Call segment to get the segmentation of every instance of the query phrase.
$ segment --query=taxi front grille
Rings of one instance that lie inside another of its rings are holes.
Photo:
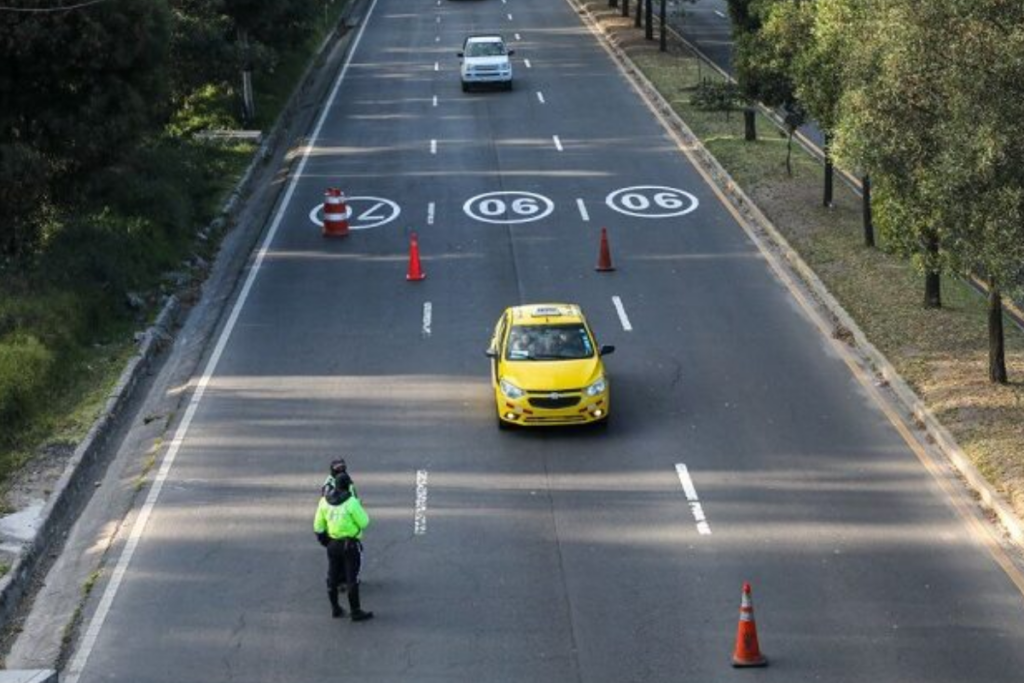
[[[556,398],[549,396],[531,396],[528,401],[532,407],[543,409],[563,409],[573,407],[579,404],[581,396],[577,395],[561,395]]]
[[[528,417],[523,420],[524,423],[535,424],[569,424],[582,423],[586,421],[585,417],[581,415],[569,415],[571,416],[553,417]]]

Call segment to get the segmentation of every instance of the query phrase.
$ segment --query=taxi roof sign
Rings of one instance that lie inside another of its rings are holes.
[[[556,306],[539,306],[534,308],[531,314],[534,317],[546,317],[561,316],[566,313],[560,308]]]

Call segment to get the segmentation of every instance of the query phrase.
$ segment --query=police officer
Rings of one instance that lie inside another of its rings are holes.
[[[330,490],[336,487],[336,479],[343,474],[350,477],[350,491],[353,496],[359,497],[353,482],[351,484],[351,478],[347,471],[347,465],[345,459],[340,457],[333,460],[330,464],[329,473],[321,488],[321,496],[327,496]]]
[[[339,603],[339,589],[343,579],[346,586],[352,621],[363,621],[373,618],[373,612],[361,610],[358,579],[362,550],[361,540],[363,531],[369,524],[370,520],[359,500],[351,491],[351,477],[341,472],[335,479],[335,486],[319,502],[314,521],[314,530],[320,543],[327,549],[328,561],[327,587],[333,618],[344,617],[344,612]]]

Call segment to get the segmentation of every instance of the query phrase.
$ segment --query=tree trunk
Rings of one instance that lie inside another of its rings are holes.
[[[786,167],[788,177],[792,178],[793,174],[791,163],[792,151],[792,147],[794,131],[791,130],[788,137],[787,144]]]
[[[871,198],[871,183],[870,176],[866,174],[862,178],[862,208],[864,237],[866,246],[873,248],[875,244]]]
[[[989,363],[989,378],[992,383],[1007,384],[1008,380],[1005,358],[1005,340],[1003,324],[1003,311],[1001,291],[994,281],[990,286],[988,300]]]
[[[939,254],[939,239],[936,234],[932,233],[926,237],[927,262],[926,269],[924,307],[930,309],[942,307],[941,296],[941,276],[940,269],[937,263]]]
[[[751,107],[744,108],[745,136],[745,141],[757,141],[756,122],[756,111]]]
[[[611,8],[614,8],[618,7],[618,0],[609,0],[609,5],[607,5]]]
[[[622,0],[621,9],[621,17],[628,17],[630,13],[629,4],[629,0]]]
[[[826,208],[832,208],[833,204],[833,183],[834,175],[833,162],[831,154],[831,135],[827,133],[824,136],[824,187],[823,206]]]
[[[634,20],[634,24],[635,28],[641,28],[642,26],[643,10],[644,0],[636,0],[636,10]]]
[[[645,22],[645,39],[651,41],[654,39],[653,30],[653,0],[645,0],[645,15],[646,13]]]
[[[666,32],[667,16],[667,0],[661,0],[660,5],[660,44],[659,48],[661,52],[667,52],[667,36]]]

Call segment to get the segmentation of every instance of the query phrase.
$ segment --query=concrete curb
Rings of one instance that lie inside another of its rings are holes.
[[[40,525],[33,539],[25,545],[6,576],[0,579],[0,623],[7,623],[20,606],[20,602],[42,558],[64,538],[75,519],[77,510],[93,491],[94,470],[100,463],[99,453],[119,424],[118,418],[132,399],[134,390],[157,354],[169,339],[182,305],[173,295],[167,301],[154,323],[142,334],[137,352],[127,363],[100,414],[83,440],[79,443],[61,475],[43,509]]]
[[[830,316],[836,331],[848,331],[853,337],[852,346],[888,385],[901,405],[919,421],[921,427],[946,457],[986,507],[994,513],[1011,539],[1019,546],[1024,546],[1024,524],[1009,505],[973,464],[950,433],[880,351],[870,342],[854,320],[831,294],[825,285],[771,222],[736,183],[627,54],[607,33],[587,7],[580,4],[578,0],[567,0],[596,34],[600,35],[620,66],[644,94],[653,108],[659,112],[685,142],[689,151],[749,225],[752,236],[765,242],[770,249],[784,258],[789,267],[806,286],[811,294]]]
[[[0,579],[0,624],[8,624],[17,613],[43,559],[61,547],[78,514],[91,496],[97,476],[106,464],[101,454],[111,437],[122,425],[122,415],[134,400],[136,389],[159,353],[173,339],[174,331],[186,309],[176,296],[170,296],[153,323],[140,335],[138,351],[127,363],[98,417],[67,463],[43,509],[39,526],[34,538],[26,543],[6,575]],[[286,142],[285,134],[297,112],[299,102],[311,85],[327,54],[347,37],[334,30],[326,37],[305,71],[274,125],[254,154],[244,173],[208,227],[220,230],[230,224],[242,209],[244,201],[252,191],[259,166],[271,159],[278,146]],[[359,0],[352,0],[341,15],[339,26],[348,25]],[[244,249],[246,262],[252,249]],[[278,196],[269,205],[276,206]],[[245,268],[238,267],[239,277]],[[253,238],[258,239],[262,229]]]

